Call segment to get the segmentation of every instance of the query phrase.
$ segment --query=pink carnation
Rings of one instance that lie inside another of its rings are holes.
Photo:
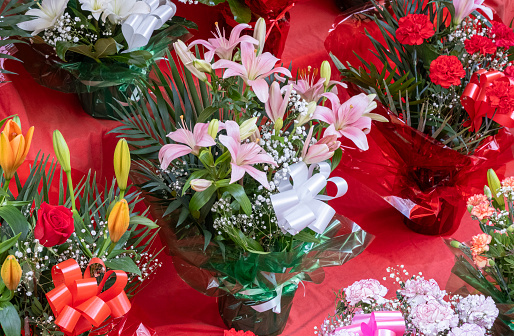
[[[374,301],[379,304],[385,303],[384,297],[387,293],[387,288],[381,285],[379,281],[374,279],[366,279],[355,282],[344,290],[347,300],[351,305],[355,305],[362,301],[365,303],[370,304]]]
[[[479,205],[483,203],[485,203],[489,204],[489,200],[488,200],[487,196],[486,196],[482,194],[477,194],[472,196],[468,199],[467,203],[468,207],[470,205],[474,207]]]
[[[489,260],[486,256],[476,255],[478,254],[473,254],[472,256],[473,260],[477,267],[482,268],[489,266]]]
[[[473,324],[465,323],[467,324],[464,324],[460,327],[456,327],[452,329],[448,335],[449,336],[484,336],[486,331],[483,327]]]
[[[413,308],[411,312],[411,322],[420,332],[426,335],[436,335],[440,332],[443,332],[458,325],[459,319],[451,307],[449,303],[441,303],[435,299],[422,304],[418,305]]]
[[[495,210],[494,208],[489,205],[489,203],[482,203],[472,208],[474,209],[471,210],[471,215],[476,217],[480,220],[487,219],[492,215],[494,214]]]
[[[432,300],[442,301],[445,295],[446,295],[446,291],[442,290],[434,279],[426,280],[423,278],[416,279],[410,279],[405,282],[404,289],[400,290],[400,294],[407,298],[407,302],[412,306],[414,306],[425,303]]]
[[[472,237],[471,243],[472,243],[471,251],[475,254],[480,254],[484,252],[489,250],[489,245],[492,239],[490,235],[483,233]]]
[[[503,187],[507,187],[514,188],[514,177],[507,177],[501,182],[502,186]]]

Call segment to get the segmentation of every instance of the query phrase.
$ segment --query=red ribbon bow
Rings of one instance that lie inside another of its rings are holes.
[[[341,327],[336,329],[336,331],[341,330],[346,330],[350,332],[356,333],[361,336],[402,336],[405,332],[405,322],[401,312],[399,311],[380,311],[378,312],[374,312],[370,314],[363,314],[355,315],[350,326]]]
[[[470,117],[471,127],[471,131],[478,130],[482,124],[482,118],[485,116],[491,118],[499,124],[506,127],[514,127],[514,110],[510,114],[506,114],[495,112],[496,108],[491,106],[486,95],[486,88],[492,85],[493,82],[497,80],[512,82],[504,73],[496,70],[488,71],[481,69],[473,74],[461,97],[461,104],[468,113]]]
[[[94,264],[100,264],[105,272],[105,266],[102,260],[94,257],[89,263],[83,276],[79,264],[73,259],[69,259],[56,265],[52,269],[52,279],[56,287],[45,295],[56,318],[56,323],[66,335],[73,336],[78,335],[99,326],[111,315],[115,318],[123,316],[130,310],[131,304],[124,290],[129,278],[124,271],[116,270],[106,272],[99,286],[96,279],[90,275],[90,266]],[[102,292],[104,285],[112,274],[116,274],[116,281],[110,288]]]

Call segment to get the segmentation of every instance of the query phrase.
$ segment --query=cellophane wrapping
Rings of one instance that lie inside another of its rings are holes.
[[[117,318],[111,318],[104,322],[100,327],[89,332],[89,336],[103,336],[101,335],[110,336],[156,336],[157,334],[154,329],[150,328],[146,326],[141,322],[137,319],[129,319],[127,315]]]

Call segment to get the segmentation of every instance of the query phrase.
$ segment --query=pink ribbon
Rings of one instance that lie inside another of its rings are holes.
[[[402,336],[405,332],[405,322],[401,312],[399,311],[381,311],[379,312],[374,312],[370,314],[365,314],[355,315],[350,326],[341,327],[335,330],[346,330],[349,332],[356,333],[361,336]]]

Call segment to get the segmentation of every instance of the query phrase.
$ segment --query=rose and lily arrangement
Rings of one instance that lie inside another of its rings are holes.
[[[115,150],[114,161],[116,180],[102,188],[90,173],[74,186],[72,181],[70,155],[67,144],[60,132],[56,130],[53,135],[54,152],[61,167],[59,174],[57,162],[50,161],[48,156],[38,155],[29,171],[27,179],[23,182],[17,172],[24,162],[32,143],[34,126],[23,135],[18,117],[2,120],[3,130],[0,134],[0,165],[2,169],[2,180],[0,214],[1,219],[0,242],[0,328],[6,336],[15,336],[31,334],[53,335],[60,332],[71,335],[87,333],[103,324],[108,317],[121,318],[130,308],[129,300],[141,287],[144,280],[160,266],[156,254],[146,249],[157,234],[157,225],[145,217],[146,211],[140,214],[133,208],[140,202],[139,193],[130,191],[127,182],[130,165],[130,154],[125,140],[120,140]],[[98,286],[97,279],[102,281]]]
[[[445,335],[452,336],[483,336],[492,334],[492,328],[499,312],[492,298],[480,294],[464,296],[448,294],[445,290],[442,290],[434,279],[427,280],[421,275],[410,275],[403,265],[398,268],[387,268],[389,275],[397,289],[395,297],[387,298],[388,289],[375,279],[365,279],[357,281],[337,293],[335,313],[327,318],[319,328],[315,327],[315,334],[325,336],[346,336],[383,334],[433,336]],[[388,277],[383,277],[384,282]]]
[[[493,11],[484,5],[482,1],[458,0],[416,1],[396,0],[385,6],[374,1],[374,16],[368,15],[375,23],[380,31],[377,36],[367,35],[373,46],[371,52],[379,61],[377,66],[357,55],[363,65],[344,64],[333,58],[345,81],[353,83],[366,92],[376,94],[381,103],[406,124],[426,134],[447,146],[464,154],[473,154],[487,136],[496,134],[501,127],[514,127],[512,93],[514,92],[513,69],[510,56],[514,41],[514,32],[502,22],[493,21]]]

